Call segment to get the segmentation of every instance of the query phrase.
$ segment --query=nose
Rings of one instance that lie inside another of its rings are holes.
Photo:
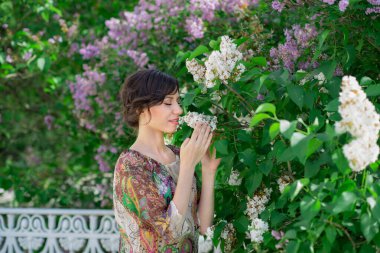
[[[178,115],[180,115],[184,112],[183,111],[181,107],[180,104],[176,103],[176,105],[174,109],[174,113]]]

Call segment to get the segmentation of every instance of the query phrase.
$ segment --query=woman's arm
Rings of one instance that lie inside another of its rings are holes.
[[[202,158],[206,152],[207,148],[210,144],[212,136],[211,132],[211,128],[205,124],[200,124],[198,122],[191,137],[186,139],[181,146],[180,153],[180,169],[179,176],[173,201],[178,211],[181,215],[185,214],[189,205],[191,190],[195,167]]]
[[[199,202],[198,213],[199,218],[200,222],[200,232],[201,234],[205,234],[208,227],[212,225],[214,213],[214,189],[215,173],[216,172],[204,169],[202,165],[202,182],[201,197]]]
[[[201,197],[199,203],[198,212],[198,216],[200,220],[200,233],[205,234],[208,227],[212,226],[213,219],[214,213],[214,192],[215,178],[216,172],[222,158],[216,158],[216,149],[214,148],[211,155],[209,151],[207,151],[201,161],[202,163],[202,184]]]
[[[188,165],[183,163],[180,163],[180,170],[176,188],[175,193],[173,199],[173,201],[178,211],[182,216],[186,213],[189,203],[192,185],[192,179],[194,175],[194,172],[195,166],[191,164]]]

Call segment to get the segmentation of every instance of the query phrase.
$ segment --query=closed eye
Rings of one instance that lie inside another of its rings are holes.
[[[177,103],[180,104],[181,104],[182,101],[181,100],[177,100]],[[170,103],[163,103],[166,105],[173,105]]]

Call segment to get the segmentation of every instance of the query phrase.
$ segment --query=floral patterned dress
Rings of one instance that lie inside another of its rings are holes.
[[[179,173],[179,148],[172,145],[167,146],[176,154],[176,161],[168,165],[164,165],[153,159],[137,151],[129,149],[121,153],[116,164],[114,174],[113,197],[115,217],[121,235],[119,249],[119,253],[152,252],[198,252],[198,236],[199,222],[197,214],[197,208],[199,197],[197,189],[195,176],[193,179],[193,185],[189,203],[189,207],[186,214],[181,215],[172,200],[174,195]]]

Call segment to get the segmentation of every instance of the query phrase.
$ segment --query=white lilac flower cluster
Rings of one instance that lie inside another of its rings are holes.
[[[240,115],[240,117],[237,116],[236,112],[234,112],[233,116],[236,120],[243,125],[249,125],[250,122],[252,117],[249,115],[245,115],[247,116]]]
[[[206,68],[202,65],[199,63],[198,63],[196,59],[191,59],[193,60],[186,60],[186,66],[188,70],[193,76],[194,81],[198,83],[200,83],[204,82],[205,72],[206,74]]]
[[[245,70],[245,66],[241,63],[237,64],[237,62],[242,60],[243,56],[241,52],[237,49],[237,45],[233,43],[231,39],[227,36],[222,36],[220,46],[220,51],[215,50],[209,55],[208,59],[204,60],[204,66],[199,63],[194,59],[186,61],[186,66],[189,72],[193,75],[194,81],[205,84],[207,88],[211,88],[215,86],[217,80],[219,80],[223,83],[227,85],[229,81],[237,81]]]
[[[366,95],[357,81],[355,77],[349,76],[344,76],[342,80],[341,90],[339,98],[340,105],[338,110],[342,118],[342,120],[336,123],[335,128],[336,132],[340,133],[349,132],[355,139],[349,143],[343,146],[343,152],[345,156],[349,161],[349,165],[353,171],[358,172],[362,171],[371,163],[375,162],[379,154],[379,147],[377,144],[380,128],[380,116],[377,112],[373,104],[367,99]]]
[[[196,123],[204,123],[208,124],[211,128],[211,129],[213,132],[216,128],[217,123],[217,119],[215,116],[211,116],[205,115],[201,113],[193,112],[189,112],[184,116],[179,118],[179,124],[183,124],[184,122],[190,127],[195,129]]]
[[[198,246],[198,252],[201,253],[207,253],[211,251],[212,251],[213,247],[212,239],[214,236],[215,225],[212,226],[207,228],[206,232],[204,236],[200,235],[199,237]]]
[[[207,253],[211,251],[212,251],[213,247],[213,243],[211,239],[209,237],[199,236],[198,245],[198,252],[201,253]]]
[[[228,184],[232,186],[239,186],[241,184],[242,180],[242,178],[239,178],[240,175],[238,171],[236,170],[232,170],[228,181]]]
[[[224,228],[221,234],[221,239],[222,237],[225,241],[224,252],[230,252],[232,251],[232,247],[234,243],[235,239],[235,228],[234,228],[232,223],[227,223],[227,224]]]
[[[324,93],[327,94],[328,92],[328,90],[323,86],[321,85],[324,84],[326,82],[326,78],[324,74],[321,71],[318,75],[314,75],[311,79],[311,77],[307,77],[300,80],[300,86],[304,86],[306,82],[307,82],[314,79],[318,81],[319,91],[320,93]]]
[[[213,226],[209,227],[208,227],[206,231],[206,236],[212,239],[214,236],[214,231],[215,227]]]
[[[247,205],[247,209],[245,212],[249,217],[251,221],[255,218],[257,218],[260,213],[265,210],[265,206],[268,202],[270,198],[270,195],[272,191],[272,189],[268,188],[264,188],[264,190],[257,193],[252,197],[254,198],[247,197],[248,201]]]
[[[279,186],[279,190],[282,194],[284,190],[287,185],[292,182],[291,178],[287,175],[282,175],[281,177],[277,179],[277,183]]]
[[[258,218],[259,214],[265,210],[265,205],[268,203],[272,189],[268,188],[264,188],[264,190],[257,193],[252,198],[248,197],[247,209],[245,212],[248,216],[252,224],[249,227],[249,235],[248,235],[252,242],[261,243],[263,239],[262,235],[268,231],[268,223]]]
[[[250,235],[251,241],[257,243],[261,243],[263,240],[263,234],[268,231],[269,228],[268,223],[258,218],[254,218],[250,226],[248,226],[249,232],[250,230]]]
[[[326,81],[326,78],[323,72],[318,73],[320,74],[314,75],[314,79],[318,80],[318,84],[321,85]]]

